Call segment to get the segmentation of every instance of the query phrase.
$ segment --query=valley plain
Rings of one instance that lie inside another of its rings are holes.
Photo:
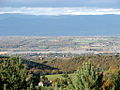
[[[120,53],[120,36],[63,36],[53,37],[47,36],[49,37],[37,36],[6,36],[2,37],[1,35],[0,40],[0,54],[8,54],[12,55],[17,54],[41,54],[58,53],[63,53],[80,54],[96,54],[109,53],[113,54],[118,53]]]

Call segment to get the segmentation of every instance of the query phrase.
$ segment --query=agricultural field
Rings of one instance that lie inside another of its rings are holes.
[[[55,53],[68,53],[77,54],[96,53],[103,52],[107,53],[113,51],[117,51],[112,53],[120,53],[120,36],[85,36],[69,36],[53,37],[49,37],[31,36],[6,36],[2,37],[1,35],[0,40],[0,54],[11,54],[9,55],[18,54],[34,54],[39,54],[44,53],[42,54]]]

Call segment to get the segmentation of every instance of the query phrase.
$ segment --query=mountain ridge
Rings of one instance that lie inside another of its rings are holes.
[[[119,29],[120,27],[119,23],[120,21],[120,16],[118,15],[90,15],[72,16],[40,16],[22,15],[12,15],[7,14],[3,15],[0,15],[1,19],[0,20],[0,31],[1,31],[0,35],[6,36],[13,35],[30,35],[37,36],[35,35],[48,36],[78,36],[83,35],[81,36],[98,35],[115,35],[120,33]]]

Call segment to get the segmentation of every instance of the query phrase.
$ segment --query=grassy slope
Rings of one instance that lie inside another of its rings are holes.
[[[58,78],[63,79],[65,78],[62,76],[64,74],[56,74],[54,75],[46,75],[46,76],[48,79],[53,81],[54,80]]]

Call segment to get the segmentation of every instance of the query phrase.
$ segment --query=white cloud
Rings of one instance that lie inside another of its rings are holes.
[[[3,7],[5,8],[0,8],[0,14],[15,14],[30,15],[51,15],[55,16],[66,15],[98,15],[113,14],[120,15],[120,9],[106,8],[97,8],[81,7],[72,7],[74,8],[70,7],[54,8],[50,7],[52,8],[48,8],[42,7],[44,8],[40,7],[23,7],[17,8],[7,7]]]

